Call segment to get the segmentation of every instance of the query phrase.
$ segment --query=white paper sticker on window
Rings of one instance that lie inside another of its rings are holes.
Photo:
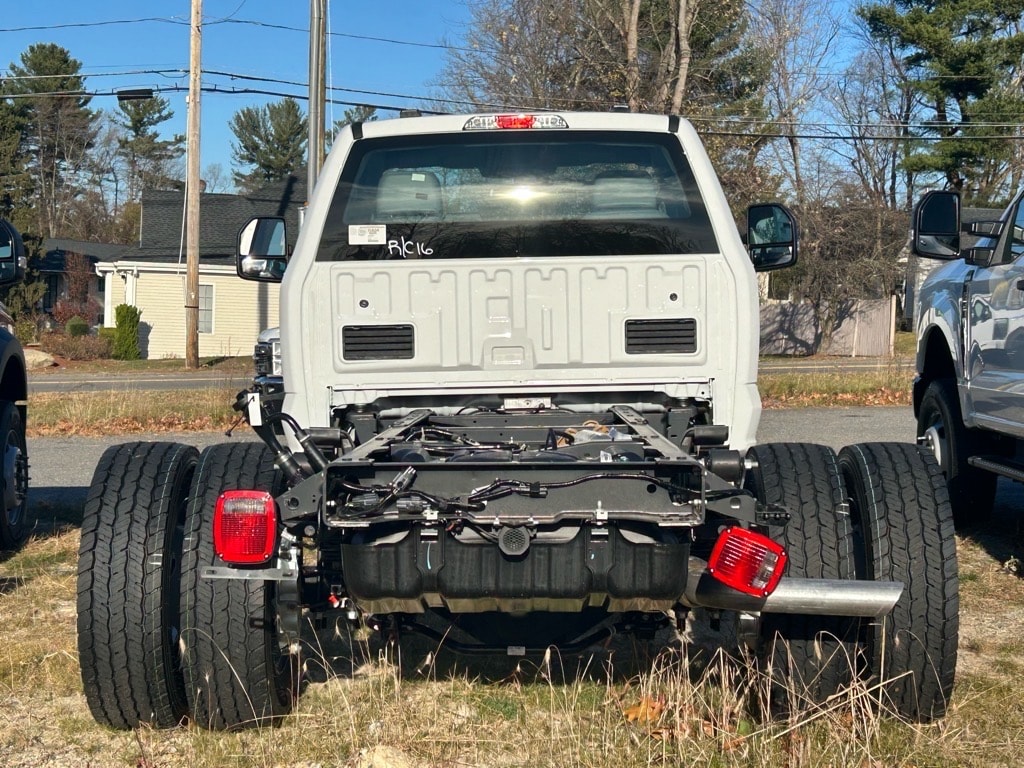
[[[349,245],[385,245],[387,241],[386,225],[349,225]]]
[[[415,172],[411,174],[411,180],[413,181],[422,182],[426,181],[426,175],[422,173],[417,173]]]

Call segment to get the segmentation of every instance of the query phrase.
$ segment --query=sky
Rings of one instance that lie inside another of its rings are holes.
[[[109,94],[120,89],[181,87],[180,91],[160,94],[168,99],[175,116],[161,127],[165,136],[186,131],[191,0],[134,0],[17,2],[6,0],[0,19],[0,78],[32,43],[57,43],[81,63],[88,91]],[[343,90],[328,91],[328,99],[398,107],[422,106],[444,64],[443,42],[458,42],[469,13],[462,0],[328,0],[328,86]],[[204,169],[216,162],[230,175],[232,134],[228,122],[239,109],[278,100],[280,96],[228,93],[238,89],[258,89],[305,98],[308,78],[309,3],[302,0],[203,0],[202,66],[204,87],[215,87],[221,92],[201,94],[201,162]],[[90,104],[94,109],[117,110],[115,95],[96,95]],[[340,119],[347,105],[327,104],[327,120]],[[279,79],[293,84],[268,82],[243,78]],[[380,112],[381,116],[396,116],[395,112]]]

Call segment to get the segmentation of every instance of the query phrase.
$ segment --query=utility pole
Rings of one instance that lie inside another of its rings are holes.
[[[202,0],[191,0],[190,69],[187,123],[186,219],[186,258],[187,262],[185,296],[186,342],[186,369],[195,369],[199,368],[198,337],[199,299],[199,248],[201,175],[200,166],[200,125]]]
[[[325,134],[324,127],[326,48],[325,0],[310,0],[309,77],[307,163],[307,202],[311,196],[324,161]]]

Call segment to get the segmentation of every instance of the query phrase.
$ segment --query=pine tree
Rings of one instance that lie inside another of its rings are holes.
[[[1024,32],[1020,31],[1020,20],[1024,12],[1024,0],[896,0],[886,3],[872,3],[857,9],[875,39],[891,43],[902,55],[920,98],[930,106],[934,116],[921,130],[921,135],[936,139],[905,161],[909,170],[943,175],[949,188],[961,190],[970,202],[980,204],[1001,200],[1019,181],[1021,123],[1024,118],[1020,64],[1024,51]]]
[[[31,45],[20,57],[21,64],[11,64],[0,94],[13,98],[15,115],[20,122],[19,151],[26,159],[26,166],[36,203],[32,229],[43,236],[60,237],[69,212],[69,204],[80,191],[79,176],[87,161],[87,153],[96,135],[95,114],[88,106],[91,99],[84,94],[84,79],[80,74],[81,64],[65,49],[51,42]]]
[[[115,121],[125,134],[119,141],[119,153],[128,168],[126,198],[130,201],[138,201],[144,189],[165,186],[169,178],[169,163],[183,154],[185,137],[179,134],[170,139],[161,139],[156,127],[174,117],[167,98],[155,97],[150,99],[119,102],[119,111],[115,116]]]
[[[236,169],[233,175],[236,182],[242,190],[251,192],[273,181],[281,180],[304,167],[307,138],[307,119],[302,113],[295,99],[287,98],[261,107],[245,107],[235,113],[230,124],[237,141],[233,146],[233,159]]]
[[[24,111],[17,108],[13,102],[6,101],[0,98],[0,217],[13,221],[18,229],[25,229],[28,222],[23,220],[15,220],[15,212],[22,213],[31,199],[31,180],[27,172],[27,158],[22,147],[22,139],[25,128]]]

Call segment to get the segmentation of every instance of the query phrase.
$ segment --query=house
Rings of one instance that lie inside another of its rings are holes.
[[[298,230],[300,208],[305,199],[305,182],[293,176],[251,195],[205,194],[200,195],[199,320],[199,353],[201,357],[250,355],[259,331],[278,325],[278,285],[245,281],[237,277],[234,256],[238,231],[253,215],[284,216],[293,243]],[[143,194],[140,244],[109,260],[100,261],[95,268],[103,283],[104,326],[115,326],[115,308],[121,304],[135,305],[140,311],[140,348],[145,358],[184,357],[186,344],[185,321],[185,288],[186,268],[183,191],[148,191]]]
[[[119,258],[129,246],[61,238],[51,238],[44,241],[44,253],[41,259],[34,264],[46,286],[46,292],[43,296],[41,310],[51,315],[58,300],[70,298],[72,278],[71,272],[75,266],[88,269],[88,274],[82,276],[87,284],[85,296],[77,297],[75,301],[95,302],[97,307],[102,307],[104,289],[102,278],[97,277],[94,266],[102,261],[111,261]],[[94,323],[99,319],[86,317],[87,322]],[[76,254],[83,258],[76,263],[73,257]]]

